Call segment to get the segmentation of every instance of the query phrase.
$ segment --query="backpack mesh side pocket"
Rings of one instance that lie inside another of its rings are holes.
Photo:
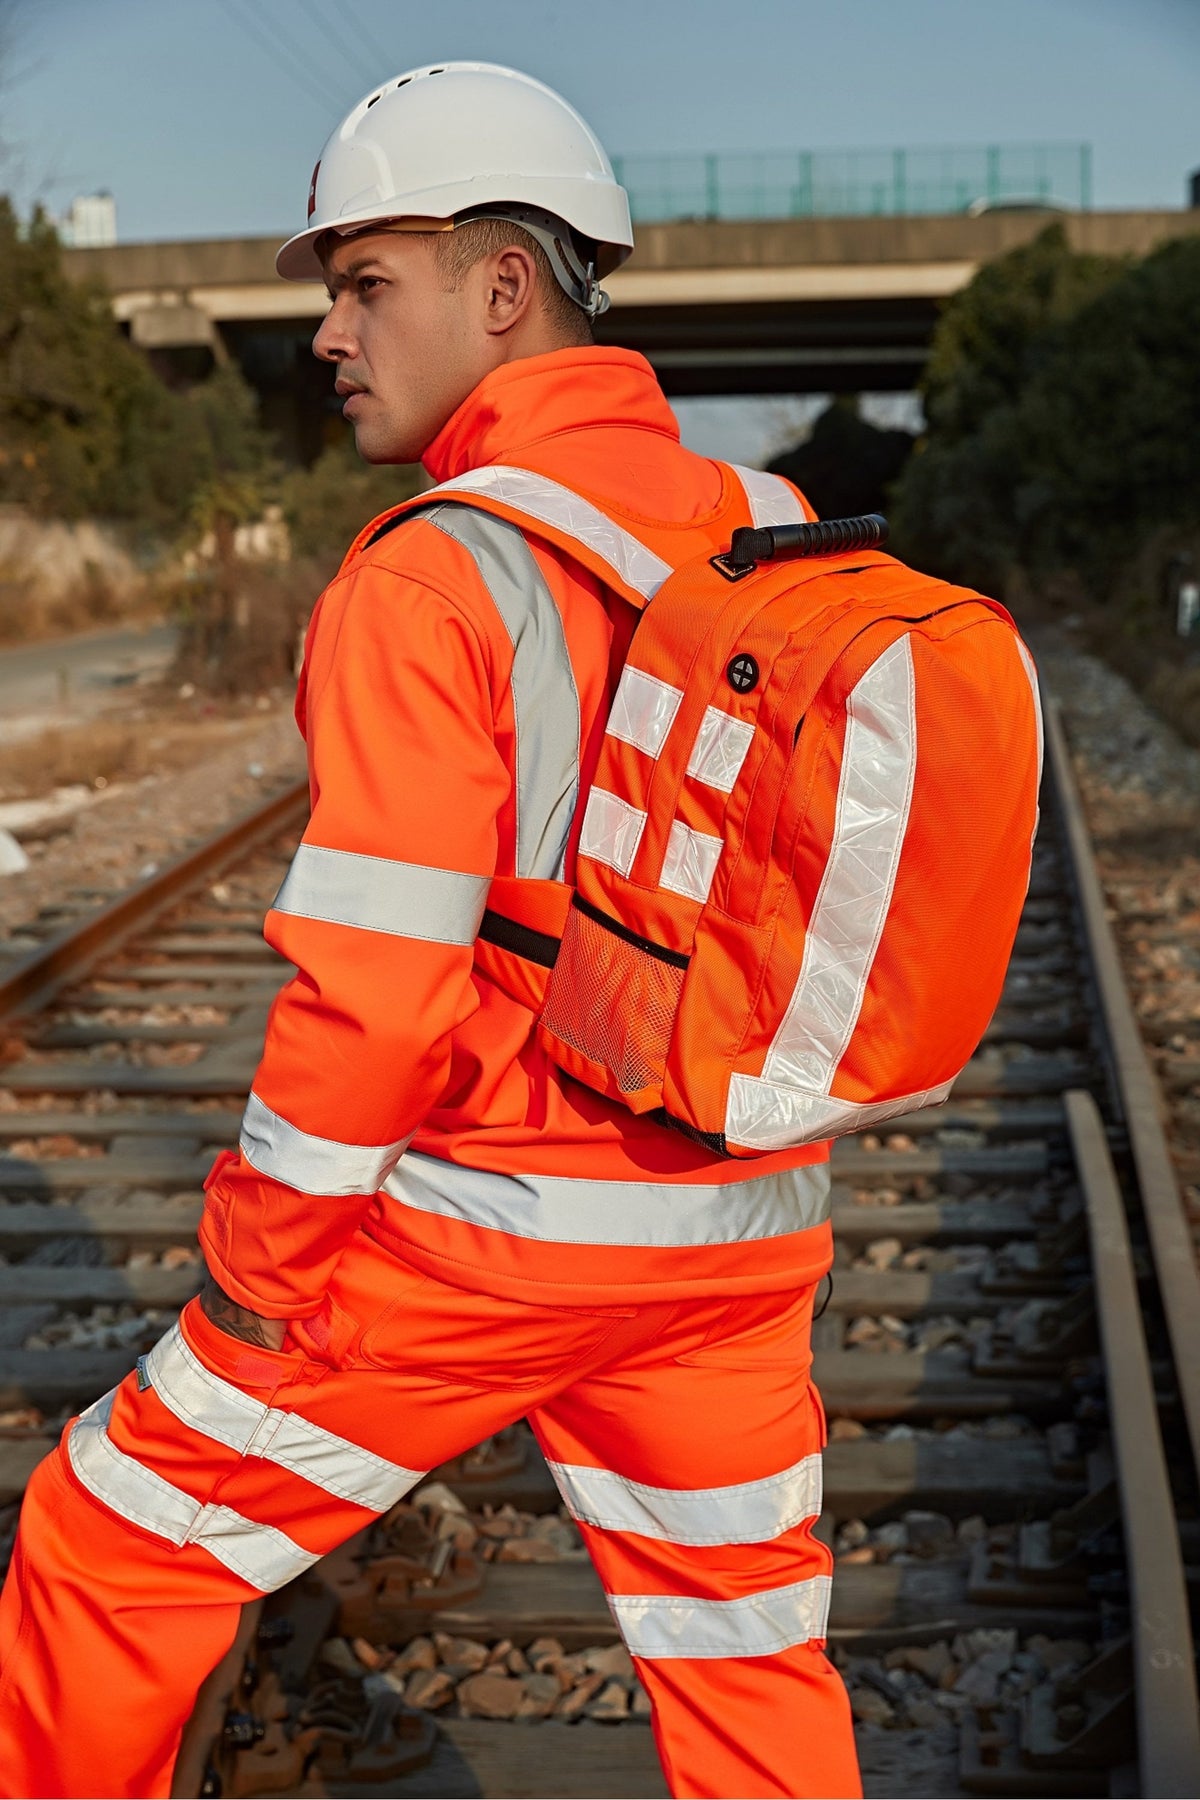
[[[607,1072],[604,1088],[641,1111],[659,1103],[666,1056],[680,999],[687,957],[640,939],[577,899],[569,916],[540,1020],[553,1054],[560,1045],[565,1053],[555,1058],[575,1074],[577,1057],[590,1067],[592,1079],[597,1070]]]

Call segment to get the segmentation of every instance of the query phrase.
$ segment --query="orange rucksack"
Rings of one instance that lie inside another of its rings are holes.
[[[636,1112],[651,1112],[713,1149],[741,1158],[835,1136],[943,1099],[980,1040],[999,998],[1028,882],[1041,766],[1041,719],[1034,666],[1005,609],[969,590],[914,572],[875,547],[887,532],[881,518],[741,529],[725,555],[696,558],[673,573],[582,498],[537,474],[493,465],[445,484],[417,503],[467,502],[566,548],[643,611],[612,706],[579,837],[576,884],[496,879],[477,945],[478,969],[539,1012],[539,1038],[562,1069]]]

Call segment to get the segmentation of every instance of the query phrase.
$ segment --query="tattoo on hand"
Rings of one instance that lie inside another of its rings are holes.
[[[210,1274],[199,1296],[201,1308],[208,1319],[227,1334],[256,1347],[276,1350],[280,1348],[284,1331],[281,1322],[266,1319],[232,1300]]]

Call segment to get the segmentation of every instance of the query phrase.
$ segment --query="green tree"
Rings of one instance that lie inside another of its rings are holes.
[[[1061,425],[1054,414],[1064,355],[1080,310],[1118,285],[1128,268],[1124,260],[1072,253],[1061,225],[1054,225],[1031,242],[986,265],[964,291],[949,301],[938,327],[921,388],[928,428],[893,492],[891,514],[897,546],[913,560],[942,574],[994,588],[1002,587],[1011,565],[1034,566],[1055,553],[1046,521],[1066,500],[1057,459],[1049,452]],[[1027,409],[1027,398],[1034,389],[1041,397]]]
[[[1027,523],[1028,563],[1033,568],[1078,567],[1094,593],[1104,598],[1147,540],[1167,526],[1200,526],[1200,235],[1168,242],[1082,302],[1056,335],[1052,354],[1035,371],[1021,395],[1017,416],[1026,481],[1034,492]]]
[[[115,325],[106,296],[95,286],[69,283],[63,276],[56,233],[40,211],[23,231],[10,203],[0,196],[0,497],[37,513],[69,518],[98,513],[124,514],[121,478],[125,457],[125,426],[130,417],[164,411],[165,394],[140,356],[126,342]]]
[[[161,536],[256,516],[277,476],[270,441],[258,425],[256,397],[233,368],[224,368],[188,392],[173,392],[159,381],[142,355],[127,341],[114,320],[108,296],[99,285],[73,282],[64,275],[56,231],[40,211],[23,230],[9,201],[0,196],[0,499],[21,505],[37,515],[67,518],[99,516],[132,522]]]
[[[878,428],[861,417],[857,395],[838,398],[818,416],[806,441],[773,460],[768,469],[793,481],[807,497],[819,517],[832,519],[888,510],[888,490],[913,451],[914,435],[900,428]]]

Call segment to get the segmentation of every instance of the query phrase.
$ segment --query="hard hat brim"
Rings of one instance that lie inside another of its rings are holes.
[[[538,206],[566,220],[578,233],[599,243],[608,253],[603,260],[610,270],[626,260],[633,250],[633,235],[626,196],[619,186],[570,178],[520,176],[505,184],[512,192],[498,193],[495,178],[453,183],[434,193],[429,190],[397,196],[313,225],[285,242],[276,256],[276,271],[285,281],[324,281],[324,268],[314,246],[329,232],[350,234],[370,225],[411,216],[445,221],[474,207],[505,202]]]

